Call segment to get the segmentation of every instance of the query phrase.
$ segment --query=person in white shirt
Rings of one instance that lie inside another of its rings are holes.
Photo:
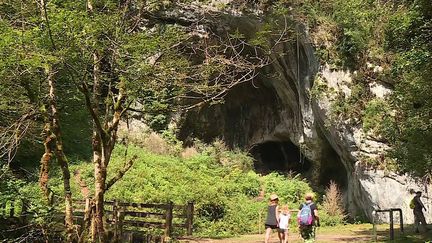
[[[291,216],[288,205],[283,205],[279,214],[279,227],[278,231],[279,237],[281,243],[287,243],[288,241],[288,233],[290,218]]]

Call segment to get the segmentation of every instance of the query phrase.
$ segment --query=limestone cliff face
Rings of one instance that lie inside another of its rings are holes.
[[[424,192],[423,200],[426,205],[430,205],[431,197],[430,191],[432,187],[417,180],[407,175],[401,175],[381,169],[371,169],[364,165],[364,161],[373,160],[382,161],[386,153],[389,149],[388,145],[383,142],[372,134],[364,131],[361,123],[354,125],[349,121],[339,120],[334,120],[331,116],[332,105],[335,99],[335,95],[338,91],[345,93],[345,97],[349,98],[351,91],[350,85],[352,81],[352,73],[344,71],[331,71],[327,66],[323,66],[316,75],[321,85],[327,87],[320,90],[332,90],[332,92],[325,92],[317,96],[313,101],[313,113],[315,118],[315,122],[324,134],[327,140],[332,146],[340,157],[345,167],[347,177],[346,204],[348,211],[354,214],[360,214],[364,215],[371,220],[373,216],[372,211],[378,209],[401,208],[403,211],[404,222],[413,223],[413,215],[412,211],[409,207],[409,203],[414,195],[413,192],[420,190]],[[385,99],[387,94],[392,91],[377,83],[371,85],[370,90],[375,97],[381,99]],[[379,214],[378,216],[381,220],[388,221],[388,214]],[[432,213],[428,209],[426,217],[432,219]],[[327,162],[322,161],[323,164]]]
[[[306,28],[299,24],[295,24],[295,41],[279,45],[278,55],[273,56],[273,62],[252,82],[236,86],[228,93],[223,104],[206,106],[185,114],[180,125],[180,138],[186,141],[196,137],[208,142],[221,137],[229,146],[239,147],[252,153],[256,159],[258,165],[266,167],[266,163],[283,164],[280,168],[292,169],[305,175],[314,185],[326,185],[331,180],[335,181],[343,188],[346,206],[351,215],[362,215],[372,219],[373,209],[403,208],[405,222],[413,222],[413,215],[408,206],[410,200],[414,195],[409,192],[413,190],[431,191],[431,185],[422,185],[408,176],[385,172],[381,170],[370,170],[362,165],[369,159],[380,160],[389,148],[378,138],[364,132],[361,123],[338,119],[331,116],[332,105],[335,99],[335,94],[342,92],[347,99],[351,94],[351,86],[353,73],[331,69],[326,65],[321,65],[314,54],[314,49]],[[260,29],[260,20],[254,16],[245,16],[238,13],[225,13],[212,20],[219,23],[205,23],[225,29],[237,29],[247,36]],[[383,98],[392,91],[379,83],[370,84],[370,91],[378,98]],[[430,193],[425,193],[424,201],[431,200]],[[370,66],[373,70],[379,72],[381,67]],[[432,219],[431,209],[427,218]]]

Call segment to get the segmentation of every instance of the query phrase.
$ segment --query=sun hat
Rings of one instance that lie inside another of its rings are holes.
[[[308,193],[306,193],[305,196],[305,200],[313,200],[314,198],[314,194],[310,192]]]
[[[272,194],[271,193],[270,198],[271,201],[279,199],[277,198],[279,197],[275,194]]]

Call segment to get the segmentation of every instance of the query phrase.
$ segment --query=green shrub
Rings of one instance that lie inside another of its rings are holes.
[[[216,148],[196,149],[201,152],[186,158],[182,158],[178,156],[157,154],[136,146],[129,146],[128,151],[128,156],[137,155],[138,157],[131,169],[114,185],[106,193],[106,200],[116,199],[122,201],[150,203],[164,203],[171,201],[178,205],[193,201],[195,205],[194,234],[200,236],[223,237],[248,233],[257,233],[264,225],[265,216],[268,195],[273,192],[279,195],[283,204],[288,203],[296,208],[306,191],[312,191],[307,183],[297,176],[285,176],[274,173],[261,177],[252,170],[252,159],[243,152],[236,150],[230,151],[222,146]],[[80,161],[72,161],[71,172],[79,170],[81,178],[92,188],[93,183],[93,164]],[[114,151],[108,174],[108,178],[112,177],[116,171],[120,169],[124,162],[125,147],[119,144]],[[59,170],[53,170],[50,185],[57,195],[62,195],[61,174]],[[75,180],[71,179],[73,198],[81,198],[80,189]],[[259,197],[261,189],[267,194],[264,200]]]
[[[377,135],[383,135],[386,130],[390,128],[393,120],[391,114],[390,105],[385,100],[379,99],[373,99],[367,103],[362,117],[363,121],[363,127],[365,131],[370,131]]]
[[[335,226],[340,225],[345,223],[345,219],[339,215],[329,215],[329,213],[324,210],[320,210],[319,213],[320,218],[320,222],[321,226]]]
[[[301,179],[299,176],[290,177],[292,176],[285,176],[275,173],[271,173],[263,177],[263,181],[266,194],[266,199],[269,198],[270,194],[275,193],[279,196],[279,203],[283,204],[287,203],[295,208],[299,207],[298,206],[303,200],[304,195],[308,192],[312,191],[312,190],[306,181]]]

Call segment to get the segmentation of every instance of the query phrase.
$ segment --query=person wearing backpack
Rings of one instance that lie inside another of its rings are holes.
[[[430,230],[427,228],[427,224],[423,213],[423,208],[426,212],[426,209],[420,198],[421,198],[422,193],[421,191],[417,191],[415,196],[414,197],[411,201],[410,206],[413,210],[415,227],[415,232],[418,233],[419,233],[419,224],[421,223],[423,227],[426,230]]]
[[[300,205],[298,215],[297,215],[300,233],[305,242],[314,242],[315,238],[315,227],[320,226],[318,214],[318,209],[316,205],[313,201],[314,197],[313,193],[307,193],[305,196],[305,202]]]
[[[270,238],[271,233],[273,229],[278,229],[279,225],[279,217],[278,210],[279,212],[278,203],[279,200],[277,195],[273,193],[270,197],[270,201],[269,205],[267,209],[267,217],[265,223],[265,230],[266,228],[265,235],[265,243],[268,243]],[[280,236],[278,235],[280,239],[278,240],[281,240]]]

